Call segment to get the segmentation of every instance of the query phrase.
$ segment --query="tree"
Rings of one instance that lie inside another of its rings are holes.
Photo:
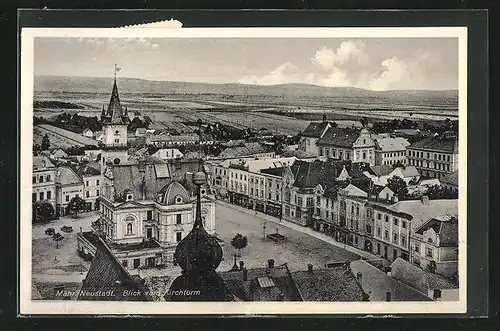
[[[400,167],[404,168],[406,166],[400,161],[398,161],[396,162],[392,165],[393,170],[394,169]]]
[[[76,218],[78,217],[78,212],[82,211],[85,207],[85,201],[77,195],[73,198],[70,201],[68,205],[68,209],[74,212],[75,219]]]
[[[368,119],[367,117],[363,117],[360,121],[360,123],[361,123],[363,127],[367,127],[368,123]]]
[[[64,237],[58,232],[59,233],[55,233],[52,238],[55,242],[56,240],[56,247],[58,250],[58,242],[64,239]]]
[[[46,133],[43,137],[41,145],[41,150],[48,150],[50,147],[50,140],[47,134]]]
[[[234,248],[239,250],[239,254],[241,257],[241,250],[247,246],[248,242],[248,241],[247,237],[238,233],[232,238],[231,243],[231,244]]]
[[[403,199],[407,194],[408,193],[407,186],[406,182],[401,178],[397,176],[392,176],[394,177],[389,178],[387,182],[387,187],[393,191],[398,197],[399,199]]]
[[[49,202],[43,201],[39,201],[34,204],[33,205],[33,222],[47,222],[53,219],[54,217],[55,211],[53,206]]]

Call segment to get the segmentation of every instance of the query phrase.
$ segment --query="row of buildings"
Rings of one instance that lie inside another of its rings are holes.
[[[415,166],[423,176],[437,178],[443,177],[458,170],[458,140],[455,134],[447,133],[440,135],[434,135],[415,142],[411,144],[403,137],[391,137],[387,134],[371,134],[367,128],[358,129],[354,127],[342,128],[333,125],[323,119],[323,122],[312,122],[301,134],[299,149],[311,155],[323,158],[333,158],[366,163],[373,165],[408,165]]]
[[[291,157],[258,160],[252,159],[227,160],[211,164],[211,184],[218,198],[304,226],[309,226],[316,230],[332,236],[338,241],[376,255],[386,260],[395,261],[398,257],[426,268],[432,267],[439,273],[451,277],[457,272],[458,222],[458,199],[429,200],[424,194],[421,199],[400,201],[398,194],[386,186],[389,176],[397,176],[408,182],[418,182],[421,176],[414,166],[396,168],[382,174],[379,168],[388,166],[371,166],[367,163],[355,163],[349,160],[329,159],[325,161],[314,159],[299,159]]]

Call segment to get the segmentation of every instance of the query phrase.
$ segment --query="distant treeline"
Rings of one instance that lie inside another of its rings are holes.
[[[64,109],[82,109],[86,108],[84,106],[68,102],[59,101],[41,100],[34,100],[33,105],[34,109],[45,109],[49,108]]]

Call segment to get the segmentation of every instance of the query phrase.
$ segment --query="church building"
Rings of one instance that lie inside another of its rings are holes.
[[[127,152],[127,126],[129,121],[126,109],[121,106],[115,77],[110,103],[107,112],[103,110],[102,121],[104,134],[101,159],[103,172],[99,202],[100,213],[99,219],[92,223],[92,231],[78,233],[78,249],[81,256],[94,256],[100,239],[104,241],[126,270],[172,264],[175,247],[189,232],[193,226],[196,197],[196,188],[192,181],[193,174],[199,171],[205,171],[201,160],[187,160],[175,159],[166,161],[152,157],[129,160]],[[201,213],[205,229],[212,235],[215,231],[215,203],[208,185],[202,185],[201,190]]]

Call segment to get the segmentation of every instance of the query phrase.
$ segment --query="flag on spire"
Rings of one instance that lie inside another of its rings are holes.
[[[114,77],[116,80],[116,73],[120,71],[122,69],[116,65],[118,64],[115,64],[115,68]]]

